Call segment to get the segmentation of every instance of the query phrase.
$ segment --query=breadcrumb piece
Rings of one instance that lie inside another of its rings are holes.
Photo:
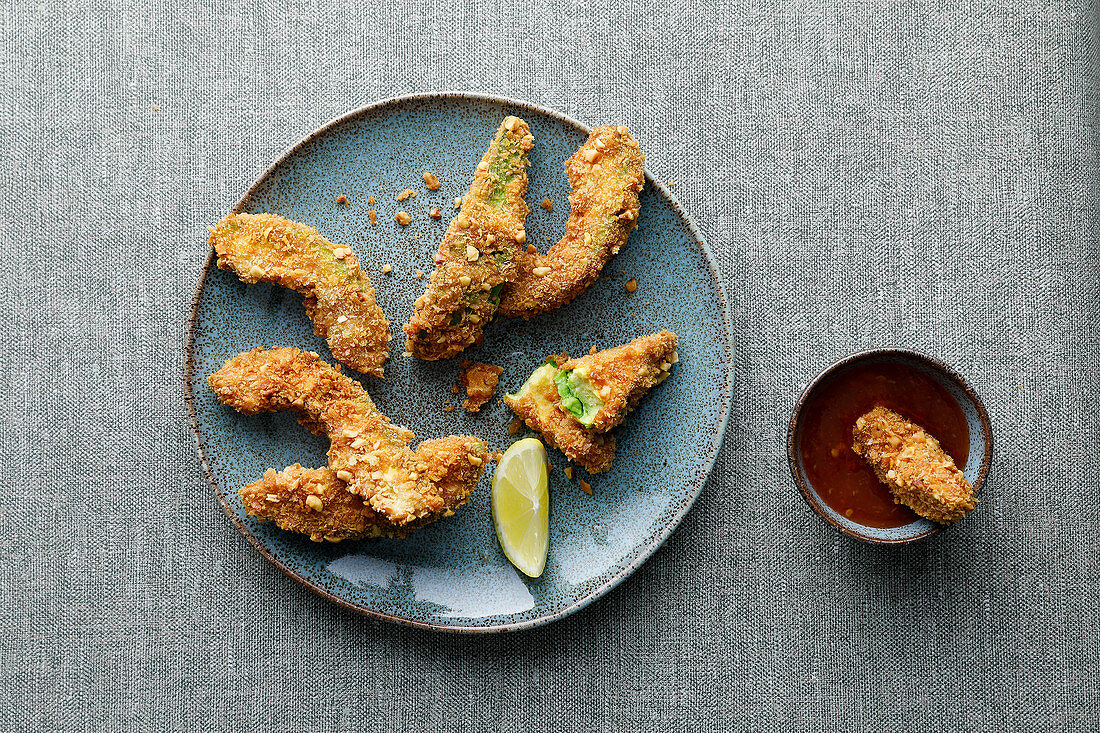
[[[403,226],[407,226],[411,221],[411,216],[407,212],[403,211],[398,211],[395,215],[395,220],[399,224]]]
[[[375,198],[373,195],[369,195],[367,203],[370,205],[374,205],[375,203]]]
[[[637,283],[636,279],[632,278],[632,279],[626,282],[624,286],[628,293],[632,293],[636,291],[637,287]]]
[[[466,367],[460,375],[460,382],[467,392],[467,398],[463,403],[463,407],[469,412],[478,412],[483,405],[493,397],[499,380],[499,375],[504,371],[501,367],[489,364],[475,363]]]
[[[399,202],[403,201],[407,199],[411,196],[415,195],[413,190],[407,188],[396,196],[396,200]]]
[[[422,175],[427,189],[433,191],[439,189],[441,185],[438,178],[433,174],[427,171]]]
[[[368,215],[372,226],[377,224],[377,211],[373,209],[368,210]]]
[[[430,217],[437,220],[441,219],[442,214],[438,207],[432,207],[429,213]]]
[[[572,480],[574,471],[573,467],[565,467],[564,472],[568,479]]]
[[[392,271],[392,267],[388,264],[384,264],[382,267],[382,272],[385,273],[389,273]]]
[[[950,456],[942,448],[938,440],[918,425],[883,407],[877,407],[857,419],[853,432],[853,450],[867,461],[880,481],[888,487],[898,503],[906,505],[925,518],[947,524],[957,521],[975,507],[973,489]]]
[[[424,274],[423,271],[419,269],[415,271],[415,277],[418,279],[422,278]]]
[[[581,478],[580,483],[580,487],[586,494],[591,495],[593,494],[593,490],[591,485],[587,482]]]
[[[445,403],[445,406],[443,407],[443,411],[448,413],[454,410],[455,406],[454,405],[449,403]]]
[[[548,198],[544,198],[540,204],[543,209],[549,212],[553,210],[553,201]]]
[[[341,194],[336,199],[336,203],[342,205],[346,207],[350,205],[345,195]]]

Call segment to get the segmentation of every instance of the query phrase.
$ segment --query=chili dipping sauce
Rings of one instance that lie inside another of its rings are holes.
[[[802,409],[801,457],[808,480],[824,502],[841,515],[861,525],[880,528],[904,526],[918,519],[918,515],[904,505],[896,504],[888,488],[879,482],[870,466],[852,450],[852,432],[857,418],[877,406],[887,407],[919,425],[938,440],[960,469],[965,467],[969,451],[969,428],[961,408],[945,389],[918,369],[895,363],[873,363],[854,366],[829,377],[816,388]]]

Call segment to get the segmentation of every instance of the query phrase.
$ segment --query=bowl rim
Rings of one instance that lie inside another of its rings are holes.
[[[231,508],[207,460],[194,401],[195,378],[193,358],[197,313],[206,281],[217,258],[211,246],[194,290],[187,325],[184,360],[185,397],[194,444],[201,468],[212,486],[223,510],[247,541],[267,560],[286,576],[339,606],[367,617],[396,623],[400,625],[458,634],[491,634],[540,627],[569,616],[609,593],[631,575],[655,553],[681,524],[714,474],[732,413],[735,379],[733,321],[729,297],[717,267],[717,260],[704,235],[671,191],[647,169],[644,173],[646,184],[659,192],[672,207],[699,247],[718,296],[725,350],[723,398],[714,439],[706,448],[705,469],[699,474],[691,496],[650,539],[643,543],[637,557],[613,571],[607,581],[596,586],[568,605],[536,618],[487,626],[445,624],[411,618],[360,605],[340,597],[306,578],[281,562],[252,534]],[[406,94],[376,100],[324,122],[291,145],[257,176],[231,208],[230,213],[240,213],[248,200],[272,172],[310,142],[340,125],[395,105],[435,100],[465,100],[510,106],[544,115],[590,134],[591,127],[560,111],[535,103],[506,96],[459,90],[441,90]]]
[[[787,435],[787,455],[789,470],[802,498],[821,519],[840,532],[855,539],[872,544],[887,545],[909,544],[935,534],[949,526],[933,522],[933,526],[916,535],[894,538],[876,537],[861,533],[838,522],[825,511],[818,495],[811,489],[809,481],[800,467],[796,442],[800,444],[800,431],[804,407],[812,393],[827,379],[859,363],[889,357],[901,357],[921,363],[949,379],[969,398],[976,408],[981,429],[984,452],[973,487],[974,495],[978,495],[990,468],[993,452],[993,432],[986,408],[982,400],[962,375],[938,358],[913,349],[898,347],[879,347],[854,352],[831,363],[821,371],[809,382],[796,401],[789,421]]]

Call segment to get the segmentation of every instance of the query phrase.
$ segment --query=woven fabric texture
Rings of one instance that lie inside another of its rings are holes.
[[[1100,725],[1100,555],[1097,262],[1100,239],[1100,62],[1095,2],[692,2],[554,3],[299,2],[15,0],[0,10],[0,524],[0,729],[14,731],[509,731],[1096,730]],[[380,98],[442,88],[519,97],[594,123],[626,123],[643,143],[651,172],[672,187],[715,251],[733,309],[737,378],[733,417],[713,478],[683,525],[648,563],[608,596],[564,621],[517,635],[459,637],[387,625],[342,610],[281,575],[248,545],[222,512],[198,464],[184,401],[183,363],[189,306],[207,252],[206,231],[286,147],[333,117]],[[828,362],[862,347],[917,347],[954,365],[985,398],[997,438],[994,465],[977,512],[955,529],[915,546],[879,550],[839,536],[806,508],[787,473],[786,422],[800,389]]]

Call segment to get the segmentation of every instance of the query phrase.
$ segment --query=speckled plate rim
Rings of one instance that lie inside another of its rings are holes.
[[[284,574],[337,605],[373,618],[419,628],[458,633],[493,633],[538,627],[563,618],[583,608],[612,590],[646,561],[669,537],[690,510],[713,472],[731,415],[734,384],[732,322],[728,298],[717,270],[713,253],[702,234],[669,189],[646,170],[644,180],[665,198],[682,221],[702,253],[718,295],[724,329],[725,366],[725,383],[717,430],[705,456],[706,470],[698,478],[692,494],[680,509],[651,538],[632,561],[620,568],[602,584],[565,607],[530,620],[487,626],[472,626],[441,624],[384,612],[372,607],[351,602],[309,581],[279,561],[248,529],[232,510],[206,458],[194,401],[194,348],[198,307],[207,278],[217,258],[211,248],[195,288],[188,322],[184,373],[186,385],[186,399],[195,445],[201,465],[225,512],[251,545]],[[532,103],[502,96],[462,91],[438,91],[408,94],[377,101],[333,119],[311,132],[289,148],[261,173],[231,209],[231,214],[240,213],[249,198],[274,171],[301,148],[339,125],[381,110],[385,107],[430,100],[471,101],[511,106],[550,117],[589,134],[592,128],[558,111]]]
[[[993,434],[991,424],[983,401],[965,379],[956,371],[940,359],[912,349],[897,347],[880,347],[852,353],[829,364],[804,389],[795,404],[789,422],[787,434],[787,453],[789,469],[801,496],[813,511],[827,523],[840,532],[858,541],[879,545],[902,545],[922,540],[943,530],[946,526],[936,524],[920,534],[898,538],[878,538],[860,534],[841,524],[826,513],[818,503],[816,495],[808,486],[808,481],[798,469],[799,462],[795,446],[795,437],[806,402],[814,390],[826,379],[862,361],[877,357],[904,356],[921,362],[942,373],[956,384],[975,406],[982,430],[984,450],[982,461],[973,484],[974,494],[978,495],[991,465],[993,453]]]

